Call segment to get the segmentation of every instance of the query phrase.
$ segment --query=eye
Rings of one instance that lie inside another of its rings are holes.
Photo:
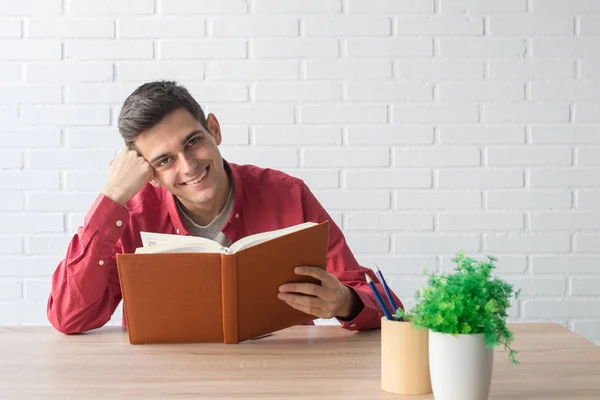
[[[160,160],[157,164],[158,167],[164,167],[170,164],[171,159],[172,158],[168,157]]]
[[[190,147],[196,144],[200,141],[200,137],[198,136],[197,136],[193,138],[187,143],[187,147]]]

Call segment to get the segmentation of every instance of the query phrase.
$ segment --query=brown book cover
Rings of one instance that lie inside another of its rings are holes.
[[[294,309],[278,298],[280,284],[292,282],[320,282],[313,278],[295,274],[294,267],[304,265],[325,268],[328,248],[328,221],[260,242],[235,252],[184,252],[132,254],[117,254],[117,263],[130,344],[212,342],[237,343],[273,332],[284,328],[316,319],[316,317]]]

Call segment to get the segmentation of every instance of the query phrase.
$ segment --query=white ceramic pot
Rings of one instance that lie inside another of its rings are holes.
[[[491,382],[493,366],[493,349],[486,348],[483,334],[465,335],[453,335],[429,331],[429,363],[432,389],[435,400],[484,400],[488,398]]]

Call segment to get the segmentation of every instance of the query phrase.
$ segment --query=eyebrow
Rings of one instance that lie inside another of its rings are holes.
[[[201,133],[205,133],[204,132],[203,130],[195,130],[187,135],[183,140],[182,138],[181,145],[183,146],[194,136]],[[148,162],[152,164],[165,157],[169,156],[169,154],[168,153],[164,153],[162,154],[157,156]]]

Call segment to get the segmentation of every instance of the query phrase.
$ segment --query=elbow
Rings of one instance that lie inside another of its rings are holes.
[[[86,331],[84,325],[79,318],[72,314],[66,313],[60,313],[57,309],[53,303],[52,299],[50,297],[47,310],[47,318],[50,323],[57,331],[66,335],[71,335],[78,334],[82,333]]]

